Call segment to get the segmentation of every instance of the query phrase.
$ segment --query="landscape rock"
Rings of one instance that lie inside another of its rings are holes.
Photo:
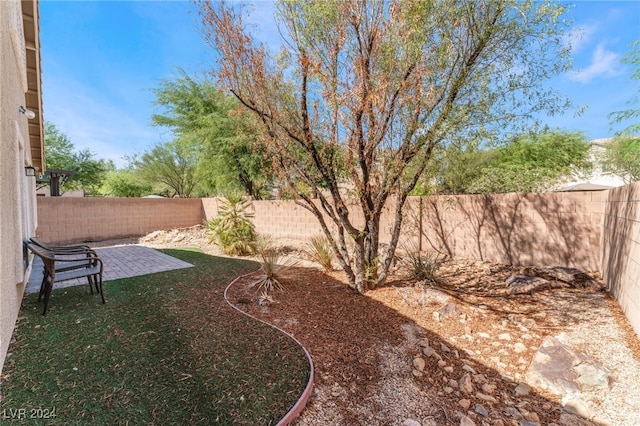
[[[602,284],[583,272],[575,268],[563,267],[555,266],[557,267],[545,268],[535,268],[535,274],[549,280],[554,280],[561,281],[575,288],[585,288],[593,290],[599,290],[603,288]]]
[[[441,342],[440,345],[442,352],[449,353],[447,352],[451,352],[451,350],[448,346]]]
[[[468,393],[472,393],[473,391],[473,387],[472,380],[469,374],[467,373],[460,379],[459,383],[459,387],[463,392]]]
[[[517,275],[513,275],[506,280],[507,287],[505,291],[506,295],[531,294],[537,291],[546,289],[550,287],[550,282],[542,278],[536,277]]]
[[[487,394],[492,394],[494,393],[496,389],[496,385],[494,384],[484,383],[486,384],[483,384],[481,388],[482,388],[483,392]]]
[[[527,348],[526,347],[523,343],[519,342],[518,342],[514,344],[514,352],[519,354],[525,352]]]
[[[489,402],[493,403],[497,403],[497,400],[493,396],[484,394],[479,392],[475,394],[476,398]]]
[[[504,412],[507,416],[516,418],[517,419],[522,419],[523,416],[521,414],[516,408],[512,407],[506,407],[505,409],[504,407]]]
[[[402,422],[402,426],[422,426],[421,423],[413,419],[405,419],[403,423]]]
[[[561,413],[560,417],[558,421],[560,425],[565,426],[592,426],[593,423],[578,416],[574,414],[568,413]]]
[[[462,415],[460,419],[460,426],[476,426],[476,424],[472,419],[465,415]]]
[[[468,410],[470,406],[471,402],[469,399],[460,399],[462,400],[458,401],[458,405],[464,409],[464,410]]]
[[[478,414],[484,417],[488,417],[488,412],[486,408],[480,404],[476,404],[474,411]]]
[[[475,369],[466,364],[464,364],[462,368],[463,370],[475,375],[477,373]]]
[[[476,383],[480,384],[482,383],[486,383],[487,381],[486,377],[482,374],[474,374],[473,378],[473,382]]]
[[[569,413],[578,415],[585,418],[591,418],[592,416],[591,410],[589,409],[588,404],[581,400],[577,398],[573,398],[564,402],[564,409]]]
[[[518,426],[541,426],[540,423],[526,420],[521,420],[518,422]]]
[[[453,318],[461,315],[461,313],[458,309],[456,305],[450,302],[448,302],[437,310],[439,320]]]
[[[426,361],[421,357],[415,357],[413,360],[413,367],[417,370],[422,372],[423,371],[424,371],[426,365]]]
[[[519,383],[514,390],[515,397],[516,396],[526,396],[531,392],[531,388],[528,384],[524,383]]]
[[[427,345],[427,346],[423,348],[423,353],[424,355],[429,357],[434,356],[435,352],[435,349]]]
[[[525,415],[525,419],[529,421],[539,423],[540,421],[538,414],[532,411],[530,412],[529,412]]]
[[[602,390],[609,390],[614,378],[611,372],[600,363],[592,358],[562,343],[556,338],[550,336],[545,338],[541,346],[535,355],[526,373],[527,382],[533,385],[558,395],[565,395],[579,391]]]

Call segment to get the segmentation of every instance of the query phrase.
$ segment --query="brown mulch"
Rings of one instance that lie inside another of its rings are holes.
[[[460,425],[463,416],[479,425],[557,424],[564,425],[638,425],[640,418],[640,342],[617,303],[606,291],[552,284],[551,288],[529,294],[506,295],[504,289],[508,278],[523,271],[507,265],[476,261],[450,260],[437,272],[436,282],[419,282],[403,277],[401,267],[384,287],[359,296],[345,285],[340,272],[325,274],[314,268],[290,268],[281,280],[286,291],[272,293],[274,303],[258,304],[260,294],[248,286],[255,279],[248,277],[230,287],[229,300],[242,309],[291,333],[307,347],[315,363],[315,386],[313,396],[295,424],[302,425]],[[608,392],[580,395],[592,408],[591,421],[566,413],[560,397],[535,390],[524,396],[515,396],[514,388],[525,379],[525,372],[540,344],[548,336],[561,336],[563,341],[603,363],[616,374],[616,380]],[[206,243],[206,235],[201,228],[168,231],[143,239],[143,244],[159,247],[188,245],[199,246],[207,253],[219,255],[219,250]],[[474,392],[470,395],[451,382],[464,376],[463,366],[474,370],[474,378],[487,378],[473,383]],[[434,313],[448,303],[455,305],[459,315],[449,319],[439,318]],[[282,241],[289,255],[300,256],[300,242]],[[443,356],[441,361],[423,354],[425,345],[434,348]],[[426,360],[424,371],[416,371],[413,362],[417,356]],[[477,392],[487,391],[496,401],[478,399]]]
[[[513,271],[511,267],[480,262],[448,262],[438,274],[439,284],[414,285],[415,281],[396,279],[387,286],[362,296],[355,293],[341,281],[338,273],[328,275],[310,267],[289,270],[282,282],[286,289],[284,293],[272,293],[275,301],[262,306],[258,304],[259,294],[249,285],[253,280],[249,277],[230,288],[229,299],[244,310],[290,332],[306,346],[312,355],[316,369],[316,391],[298,424],[401,424],[404,419],[415,419],[425,425],[459,424],[463,413],[479,423],[483,420],[473,411],[477,402],[489,410],[490,424],[511,424],[515,420],[504,407],[517,407],[521,413],[533,413],[528,418],[546,424],[559,421],[563,408],[556,396],[534,392],[523,398],[514,397],[514,388],[523,376],[525,368],[545,336],[559,333],[583,320],[585,311],[593,311],[604,302],[611,308],[617,306],[605,293],[581,289],[565,288],[515,297],[497,297],[492,290],[504,286],[504,281]],[[424,343],[440,350],[442,344],[459,354],[445,355],[444,361],[454,369],[454,378],[464,374],[463,365],[467,364],[497,387],[494,393],[499,403],[480,401],[457,390],[451,393],[443,392],[447,377],[435,358],[426,358],[425,373],[416,378],[411,367],[413,358],[420,355]],[[461,312],[460,318],[436,321],[432,313],[442,306],[447,295]],[[525,333],[526,352],[520,354],[505,349],[496,335],[509,333],[515,340]],[[638,361],[638,340],[629,325],[622,323],[628,345]],[[491,334],[491,339],[476,338],[469,344],[463,344],[462,336],[479,334]],[[385,385],[391,370],[403,385]],[[471,399],[471,408],[467,412],[457,402],[462,399]],[[384,368],[385,363],[400,363],[399,368]],[[597,424],[569,417],[576,424]],[[393,347],[400,348],[400,357],[391,354]],[[414,338],[413,346],[405,341]]]

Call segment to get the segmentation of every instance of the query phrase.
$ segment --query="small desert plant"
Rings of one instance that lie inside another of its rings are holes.
[[[258,236],[255,246],[257,257],[261,264],[258,279],[251,284],[257,288],[256,292],[262,290],[263,296],[274,290],[284,291],[284,288],[280,282],[281,275],[283,270],[295,265],[295,261],[287,260],[283,259],[274,246],[270,238],[263,236]]]
[[[250,202],[244,195],[234,194],[227,194],[222,202],[218,215],[213,219],[207,222],[208,231],[211,242],[214,242],[222,248],[226,254],[233,255],[244,255],[253,253],[255,249],[256,239],[257,235],[253,224],[250,219],[253,215],[249,212]]]
[[[375,257],[372,262],[365,265],[365,279],[370,283],[374,283],[377,281],[381,266],[382,266],[379,258]]]
[[[305,251],[309,259],[319,264],[325,271],[329,271],[333,270],[332,260],[333,258],[333,252],[328,239],[324,236],[315,236],[310,239],[306,246],[306,250]]]
[[[402,259],[403,263],[407,268],[410,278],[418,280],[427,280],[435,283],[435,275],[446,259],[445,255],[433,251],[427,252],[421,252],[415,244],[404,244],[403,246],[405,253]]]
[[[264,253],[259,256],[261,264],[261,267],[258,278],[252,285],[253,286],[257,287],[257,291],[262,290],[263,294],[268,293],[276,289],[282,291],[285,289],[280,282],[280,272],[282,265],[277,264],[280,258],[280,256],[275,250]]]

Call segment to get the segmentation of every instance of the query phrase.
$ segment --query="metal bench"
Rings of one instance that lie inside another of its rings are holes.
[[[25,243],[32,243],[38,246],[50,251],[54,251],[60,253],[77,253],[96,252],[87,245],[80,244],[70,245],[59,245],[47,244],[42,242],[37,239],[32,237]]]
[[[47,315],[46,314],[51,293],[54,283],[79,278],[86,277],[93,293],[93,285],[101,296],[103,304],[105,301],[102,284],[103,262],[93,250],[82,252],[72,253],[46,249],[32,242],[26,242],[28,249],[43,260],[44,268],[44,275],[39,294],[38,302],[44,297],[44,306],[43,315]]]

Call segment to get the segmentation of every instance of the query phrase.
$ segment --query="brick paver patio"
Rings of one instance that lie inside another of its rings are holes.
[[[124,278],[191,267],[193,265],[147,247],[136,245],[124,245],[122,246],[104,247],[95,249],[104,264],[103,281],[107,281]],[[33,293],[39,291],[43,275],[43,265],[40,258],[35,257],[30,278],[26,288],[26,293]],[[87,284],[86,278],[81,278],[57,283],[55,283],[54,288],[60,288],[78,285]]]

